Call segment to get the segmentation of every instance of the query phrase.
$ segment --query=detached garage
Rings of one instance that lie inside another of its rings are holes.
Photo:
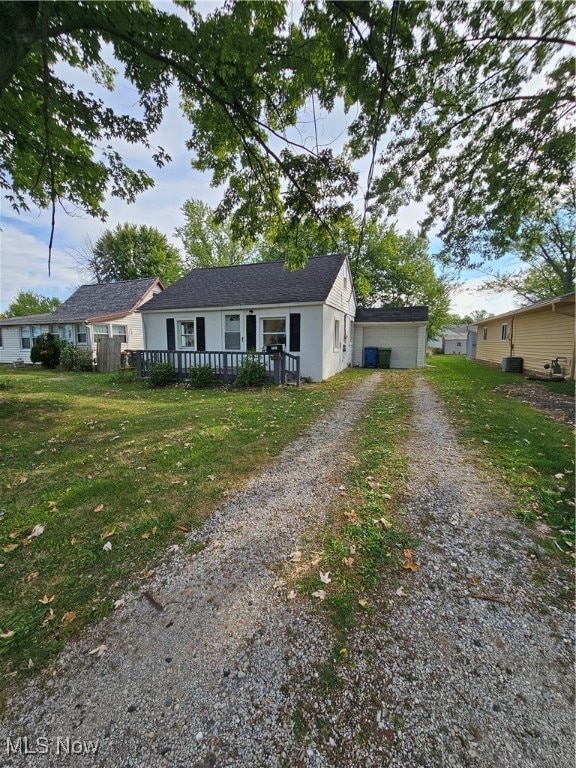
[[[390,361],[390,368],[423,368],[426,361],[428,307],[407,307],[405,308],[374,308],[357,310],[354,328],[354,365],[362,367],[365,363],[365,348],[383,348],[391,350]]]

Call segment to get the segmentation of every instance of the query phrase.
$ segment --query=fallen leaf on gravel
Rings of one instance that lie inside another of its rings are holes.
[[[414,572],[418,572],[422,566],[413,561],[413,552],[409,549],[405,549],[403,553],[406,560],[403,566],[404,569],[413,571]]]
[[[49,596],[44,594],[43,598],[39,599],[39,602],[45,605],[49,604],[54,601],[55,597],[55,595]]]
[[[62,618],[61,623],[65,626],[72,622],[75,619],[76,615],[75,611],[68,611],[63,614]]]
[[[120,599],[114,601],[113,604],[113,606],[116,610],[124,605],[125,605],[125,600],[124,598],[120,598]]]
[[[7,553],[14,551],[19,545],[17,544],[12,544],[2,547],[2,551],[6,552]]]
[[[321,601],[325,600],[327,593],[323,590],[318,590],[312,593],[312,597],[314,597],[320,600]]]
[[[170,545],[167,549],[168,552],[175,552],[179,550],[180,548],[180,546],[176,544],[172,545]]]
[[[280,589],[286,585],[286,580],[282,579],[280,579],[275,582],[274,581],[273,587],[276,589]]]
[[[400,596],[405,596],[405,591],[404,593],[403,587],[399,587],[396,591],[396,595],[402,597]]]
[[[358,601],[358,603],[361,607],[366,608],[368,607],[369,603],[369,601],[368,600],[364,598],[360,598]]]
[[[101,644],[90,651],[88,655],[96,655],[97,658],[100,658],[108,649],[106,645],[105,644]]]
[[[15,631],[11,630],[5,633],[0,633],[0,639],[7,639],[12,637],[15,635]]]
[[[296,598],[297,597],[297,593],[293,590],[291,590],[287,595],[287,599],[290,600],[292,600]]]
[[[109,541],[108,541],[104,544],[103,549],[105,551],[111,551],[112,547],[112,543]]]
[[[392,527],[392,523],[382,516],[380,519],[374,520],[373,521],[374,524],[378,527],[382,526],[383,527],[387,529],[393,528]]]
[[[344,516],[352,523],[357,523],[358,521],[358,517],[357,513],[353,510],[349,511],[344,512]]]
[[[302,558],[302,552],[298,550],[294,550],[296,551],[291,552],[288,559],[292,561],[293,562],[299,562]]]
[[[389,499],[388,500],[392,498],[390,494],[386,493],[383,493],[382,496],[382,498],[387,499]]]

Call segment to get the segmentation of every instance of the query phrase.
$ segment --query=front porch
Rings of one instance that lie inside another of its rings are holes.
[[[210,366],[215,376],[225,384],[233,384],[245,360],[255,360],[263,365],[266,371],[266,383],[277,385],[292,384],[299,386],[301,382],[300,367],[300,358],[285,351],[270,352],[203,351],[139,350],[135,352],[136,358],[136,374],[138,378],[147,378],[153,365],[159,363],[168,363],[174,365],[178,382],[186,382],[190,377],[190,369],[201,366]]]

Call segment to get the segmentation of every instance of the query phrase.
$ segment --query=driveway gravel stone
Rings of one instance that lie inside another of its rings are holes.
[[[356,388],[241,491],[233,496],[189,539],[205,543],[201,552],[175,551],[142,592],[127,592],[114,615],[91,629],[62,653],[54,668],[11,700],[0,728],[0,766],[60,766],[65,764],[117,768],[158,766],[239,767],[490,766],[569,768],[574,756],[572,686],[573,624],[563,596],[571,575],[544,561],[533,535],[508,515],[506,495],[481,476],[456,441],[443,407],[422,377],[417,379],[413,436],[408,446],[412,475],[400,512],[418,541],[414,551],[422,570],[401,575],[397,584],[384,584],[374,597],[375,609],[349,638],[347,661],[338,667],[339,684],[323,687],[319,667],[327,658],[335,639],[321,614],[302,600],[288,601],[278,570],[308,531],[321,527],[352,452],[351,430],[383,374],[375,373]]]

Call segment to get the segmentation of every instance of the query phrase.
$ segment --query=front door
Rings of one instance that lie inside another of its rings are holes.
[[[242,346],[241,319],[241,314],[239,313],[224,314],[224,349],[227,351],[242,351]]]

